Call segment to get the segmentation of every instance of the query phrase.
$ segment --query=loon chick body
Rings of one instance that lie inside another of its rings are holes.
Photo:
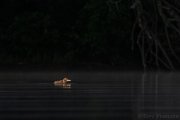
[[[71,80],[66,77],[65,76],[62,80],[58,80],[54,81],[54,83],[55,85],[60,84],[66,84],[71,82]]]

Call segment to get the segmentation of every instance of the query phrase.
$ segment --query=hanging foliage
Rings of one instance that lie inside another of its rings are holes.
[[[141,54],[144,68],[148,67],[154,63],[159,68],[160,66],[164,66],[169,69],[174,69],[173,61],[177,60],[178,61],[179,61],[179,57],[177,54],[177,47],[180,43],[179,44],[180,28],[180,8],[179,10],[180,5],[178,1],[179,0],[145,0],[147,1],[139,0],[134,0],[132,5],[131,7],[136,13],[136,20],[134,24],[132,38],[133,41],[132,50],[136,42],[139,47]]]

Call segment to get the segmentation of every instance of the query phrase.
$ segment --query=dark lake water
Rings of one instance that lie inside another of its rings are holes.
[[[58,86],[53,86],[53,81],[57,79],[61,76],[61,72],[0,72],[0,120],[8,119],[25,120],[43,119],[44,120],[67,120],[71,119],[84,120],[155,120],[180,120],[180,73],[174,73],[163,72],[153,73],[130,72],[71,72],[70,76],[73,82],[70,84]]]

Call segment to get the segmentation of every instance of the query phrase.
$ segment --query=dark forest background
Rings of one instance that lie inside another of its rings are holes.
[[[114,5],[103,0],[42,0],[5,0],[0,2],[0,12],[1,16],[0,23],[0,63],[3,64],[66,64],[93,63],[115,65],[130,62],[134,63],[137,59],[133,54],[130,48],[131,44],[130,36],[133,22],[133,14],[130,8],[131,1],[124,0],[118,8]]]
[[[0,3],[0,53],[0,64],[48,64],[71,65],[81,65],[86,64],[114,66],[142,67],[142,61],[141,55],[140,51],[135,44],[132,51],[132,29],[136,19],[136,15],[132,5],[132,0],[121,0],[114,2],[111,0],[2,0]],[[134,33],[136,34],[136,29]]]

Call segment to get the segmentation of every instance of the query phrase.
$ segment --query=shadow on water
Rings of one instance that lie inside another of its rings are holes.
[[[180,101],[179,93],[180,95],[179,80],[180,76],[176,73],[151,73],[129,72],[73,72],[70,74],[73,81],[71,84],[66,84],[58,86],[53,86],[53,81],[57,79],[57,72],[7,72],[5,73],[0,73],[0,119],[18,119],[16,120],[24,119],[28,120],[41,119],[59,119],[63,120],[67,119],[92,120],[97,120],[101,119],[108,120],[162,120],[171,120],[169,119],[177,120],[179,119]]]

